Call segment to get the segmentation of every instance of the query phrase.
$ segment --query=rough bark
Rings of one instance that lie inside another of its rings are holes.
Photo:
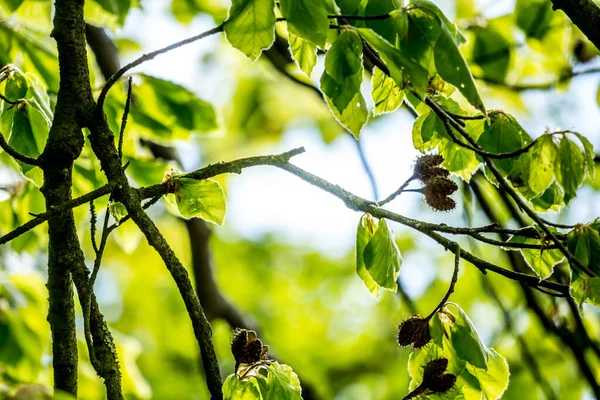
[[[41,189],[46,201],[47,210],[53,210],[71,199],[72,176],[73,164],[81,152],[84,142],[82,129],[94,105],[90,84],[90,78],[87,66],[87,55],[83,14],[83,0],[57,0],[52,36],[57,42],[60,72],[60,84],[53,122],[44,151],[40,158],[41,167],[44,173],[44,183]],[[54,388],[77,397],[77,370],[78,356],[75,323],[73,276],[80,296],[90,292],[87,285],[89,272],[85,266],[85,259],[79,243],[73,213],[71,209],[48,219],[49,233],[48,287],[50,308],[48,318],[52,333],[52,345],[54,376]],[[104,355],[102,359],[112,375],[103,374],[107,384],[109,399],[121,399],[120,378],[114,345],[94,299],[93,304],[98,352]],[[102,347],[108,341],[113,347]]]

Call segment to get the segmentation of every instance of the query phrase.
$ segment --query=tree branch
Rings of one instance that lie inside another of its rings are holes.
[[[160,55],[194,42],[217,33],[222,32],[224,28],[224,24],[222,24],[198,35],[188,38],[165,47],[143,55],[120,69],[107,80],[98,98],[97,107],[101,111],[103,108],[104,102],[108,92],[117,81],[128,71],[147,61],[151,60]]]
[[[36,158],[30,157],[20,153],[8,144],[3,134],[0,132],[0,146],[5,152],[18,161],[30,165],[36,166],[40,166],[40,162]]]
[[[596,48],[600,50],[600,21],[600,7],[592,0],[552,0],[554,10],[562,10],[571,20],[586,36],[596,47]]]

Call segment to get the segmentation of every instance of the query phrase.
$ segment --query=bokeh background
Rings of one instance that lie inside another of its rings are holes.
[[[228,210],[224,228],[210,226],[214,276],[222,294],[259,332],[275,357],[292,366],[306,386],[317,398],[343,400],[401,399],[407,392],[409,378],[406,368],[410,350],[397,347],[394,337],[398,323],[415,313],[427,314],[445,293],[452,273],[453,257],[429,239],[397,224],[392,225],[404,260],[399,280],[402,293],[385,292],[379,301],[371,296],[355,273],[354,240],[360,214],[347,209],[342,202],[287,173],[267,167],[258,167],[234,176],[218,177],[226,189]],[[317,94],[287,78],[263,57],[253,64],[217,35],[150,61],[135,70],[180,84],[217,107],[219,129],[163,143],[175,146],[182,164],[141,165],[134,180],[141,184],[158,183],[169,166],[189,171],[211,163],[253,155],[278,153],[303,145],[307,152],[293,159],[296,164],[362,197],[374,199],[375,193],[353,137],[341,129]],[[206,399],[208,395],[200,369],[197,347],[183,303],[167,270],[131,223],[126,223],[110,238],[96,287],[98,300],[118,344],[127,396],[132,399]],[[512,378],[504,399],[545,399],[516,337],[522,337],[539,363],[540,370],[562,399],[591,398],[570,353],[527,311],[518,285],[494,274],[483,275],[471,265],[464,265],[452,299],[468,312],[484,341],[508,359]],[[45,264],[44,226],[0,251],[0,369],[7,387],[21,382],[50,384],[49,330],[46,319]],[[555,15],[550,39],[543,41],[526,38],[513,26],[514,1],[440,0],[435,2],[471,36],[470,25],[489,22],[502,30],[514,46],[506,81],[514,83],[541,83],[558,81],[565,69],[586,69],[600,66],[598,58],[583,63],[574,51],[576,34],[561,14]],[[600,106],[597,101],[600,74],[588,74],[542,90],[515,91],[509,87],[477,81],[488,108],[501,108],[514,115],[534,138],[546,130],[573,129],[587,136],[600,149]],[[88,20],[107,27],[123,64],[146,52],[211,28],[227,16],[228,0],[144,0],[121,21],[100,7],[90,7]],[[409,177],[418,154],[411,142],[413,115],[402,109],[370,121],[361,134],[360,144],[375,181],[379,198],[385,197]],[[459,226],[487,223],[468,188],[454,196],[460,205],[452,213],[433,213],[416,193],[404,193],[388,209],[413,218]],[[14,186],[33,191],[12,168],[4,166],[1,175],[0,208],[3,221],[26,220],[26,214],[44,207],[39,194],[15,198]],[[192,249],[186,224],[161,203],[149,210],[186,267],[192,264]],[[587,182],[567,211],[547,213],[548,219],[571,223],[589,221],[599,216],[598,182]],[[11,20],[40,31],[49,30],[48,2],[26,1],[16,16],[0,20],[0,47],[9,45]],[[233,372],[234,362],[229,350],[232,331],[225,319],[213,319],[215,343],[224,376]],[[104,389],[87,360],[86,349],[81,342],[80,398],[103,399]],[[89,238],[89,215],[85,207],[77,211],[79,231],[90,268],[94,257]],[[464,245],[501,265],[509,265],[502,250],[465,241]],[[584,310],[592,337],[600,335],[598,309],[585,305]],[[0,63],[27,63],[27,57],[19,54],[19,45],[14,43]],[[476,176],[499,214],[508,217],[481,174]],[[498,295],[513,321],[512,331],[506,328],[505,317],[489,290]],[[321,55],[312,78],[317,87],[324,60]],[[556,305],[546,298],[543,306],[551,313]],[[52,55],[54,42],[41,40]],[[98,89],[104,80],[99,72],[95,77]],[[363,93],[370,102],[368,78]],[[135,131],[135,124],[129,138],[147,135]],[[304,79],[292,66],[289,73]],[[600,380],[600,364],[593,371]],[[81,183],[81,194],[91,188]],[[49,77],[44,82],[53,91]],[[147,149],[135,149],[149,156]]]

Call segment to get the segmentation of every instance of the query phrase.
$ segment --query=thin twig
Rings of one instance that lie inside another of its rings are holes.
[[[489,157],[482,154],[483,159],[494,176],[500,185],[513,199],[524,212],[539,225],[543,232],[554,241],[563,254],[566,256],[570,263],[588,275],[593,277],[597,275],[578,260],[556,236],[552,231],[550,231],[542,219],[522,200],[520,196],[506,180]],[[474,148],[481,149],[475,140],[452,118],[434,101],[427,96],[424,102],[443,120],[445,120],[465,138]]]
[[[9,99],[5,96],[1,94],[0,95],[0,99],[12,105],[15,105],[19,103],[19,101],[18,100],[14,101]]]
[[[20,153],[8,144],[3,134],[0,132],[0,146],[4,151],[15,159],[23,163],[30,165],[36,166],[40,166],[40,163],[38,159],[31,157],[25,155]]]
[[[445,305],[448,300],[450,296],[454,291],[455,285],[458,279],[458,275],[460,262],[460,256],[461,250],[460,246],[457,246],[454,251],[455,257],[455,261],[453,275],[448,290],[443,298],[438,305],[425,319],[425,321],[429,321],[435,314],[438,311]]]
[[[96,238],[96,229],[97,217],[94,202],[94,200],[90,200],[90,231],[91,235],[90,236],[93,249],[96,255],[98,254],[98,248]]]
[[[223,31],[224,29],[224,23],[217,26],[202,33],[175,43],[165,47],[143,55],[120,69],[107,80],[98,98],[97,107],[98,110],[103,110],[104,102],[108,92],[117,81],[128,71],[135,67],[160,55],[194,42]]]
[[[79,197],[63,203],[60,205],[52,208],[44,213],[38,214],[35,218],[16,228],[12,231],[0,237],[0,245],[4,244],[27,232],[46,221],[52,217],[63,213],[74,208],[111,193],[111,187],[107,184],[93,191]]]
[[[395,199],[398,195],[405,191],[407,186],[414,180],[418,177],[415,175],[413,175],[407,179],[398,189],[383,200],[379,202],[378,201],[379,206],[382,206],[390,202]]]
[[[124,135],[128,117],[130,111],[130,107],[132,98],[132,77],[129,77],[128,82],[128,88],[126,101],[122,118],[119,136],[118,147],[118,154],[120,159],[122,160],[123,152],[123,147]]]

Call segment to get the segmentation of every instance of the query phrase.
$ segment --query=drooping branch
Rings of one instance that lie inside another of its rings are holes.
[[[600,50],[600,7],[592,0],[552,0],[554,10],[562,10],[571,20],[587,37],[596,47],[596,48]]]
[[[480,153],[486,164],[500,185],[510,196],[516,202],[520,209],[524,211],[532,220],[536,222],[545,235],[552,239],[560,251],[564,254],[571,264],[588,275],[594,277],[595,273],[581,263],[567,248],[563,242],[559,240],[553,232],[548,228],[546,223],[529,207],[515,190],[507,181],[489,157]],[[479,150],[483,150],[479,144],[472,138],[456,120],[451,117],[434,101],[430,98],[426,96],[425,102],[442,120],[446,122],[466,139],[472,147]]]
[[[597,397],[600,398],[600,387],[584,354],[585,350],[590,347],[590,342],[581,337],[579,333],[574,333],[565,328],[556,326],[553,317],[547,315],[530,287],[521,282],[520,286],[526,300],[529,309],[535,314],[542,325],[546,330],[554,335],[565,344],[566,347],[570,348],[575,359],[584,377]],[[472,180],[471,185],[474,194],[488,219],[493,222],[500,223],[500,220],[497,214],[497,208],[491,206],[483,194],[477,180]],[[525,264],[524,258],[515,252],[506,252],[507,255],[514,271],[519,271],[530,270]],[[502,197],[503,203],[507,208],[512,218],[517,221],[519,225],[523,226],[525,222],[521,219],[521,215],[513,205],[510,197]],[[503,196],[505,194],[502,190],[493,189],[497,195]],[[505,241],[508,237],[500,233],[500,237]]]
[[[0,131],[0,147],[8,154],[16,160],[29,165],[37,166],[41,165],[38,159],[24,155],[19,152],[8,144],[3,134]]]
[[[120,69],[107,80],[98,98],[97,105],[99,111],[103,109],[105,99],[109,91],[112,87],[125,73],[134,68],[147,61],[149,61],[160,55],[194,42],[215,34],[223,31],[225,25],[221,24],[198,35],[188,38],[165,47],[145,54]]]

